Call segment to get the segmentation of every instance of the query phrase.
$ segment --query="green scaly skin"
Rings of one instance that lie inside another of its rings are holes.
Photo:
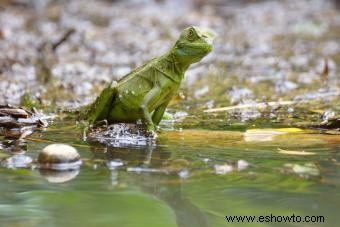
[[[85,119],[91,124],[104,120],[110,123],[127,122],[135,122],[141,119],[148,133],[155,133],[155,128],[160,122],[168,104],[179,88],[185,72],[191,64],[198,62],[212,50],[212,42],[215,36],[211,31],[193,26],[188,28],[184,29],[175,45],[165,54],[150,61],[129,73],[117,82],[114,82],[106,88],[105,88],[94,102],[85,108],[85,111],[81,114],[83,119]]]

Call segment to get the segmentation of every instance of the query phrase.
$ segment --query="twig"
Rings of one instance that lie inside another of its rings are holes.
[[[278,102],[272,102],[252,104],[248,104],[232,106],[218,108],[208,109],[203,111],[207,113],[217,112],[228,111],[238,109],[256,108],[264,108],[269,106],[286,105],[291,105],[297,103],[294,101],[282,101]]]
[[[67,31],[65,33],[58,41],[52,44],[52,50],[55,52],[58,47],[64,42],[67,41],[72,34],[75,33],[75,29],[72,28]]]

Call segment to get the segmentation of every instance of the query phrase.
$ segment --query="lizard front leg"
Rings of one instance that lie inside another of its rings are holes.
[[[154,125],[158,125],[162,119],[163,116],[167,106],[168,106],[168,105],[170,101],[171,100],[168,100],[166,101],[158,107],[157,107],[153,113],[152,118],[152,122],[153,120]]]
[[[155,126],[152,120],[151,114],[148,107],[150,103],[153,99],[156,99],[160,92],[161,87],[157,85],[149,91],[145,96],[140,106],[140,110],[142,113],[142,120],[146,128],[147,132],[149,132],[153,133],[155,130]]]

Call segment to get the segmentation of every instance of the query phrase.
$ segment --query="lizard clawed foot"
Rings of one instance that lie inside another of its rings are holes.
[[[102,127],[107,128],[108,126],[108,122],[105,118],[104,120],[102,120],[95,122],[92,126],[92,128],[97,128]]]
[[[146,126],[145,136],[154,138],[156,135],[156,129],[155,125],[151,124],[150,124]]]

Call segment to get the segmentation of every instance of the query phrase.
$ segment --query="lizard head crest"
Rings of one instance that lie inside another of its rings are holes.
[[[191,64],[199,61],[210,52],[212,51],[213,47],[212,43],[215,37],[215,33],[207,29],[194,26],[192,26],[183,30],[180,36],[173,49],[176,57],[183,63]]]

